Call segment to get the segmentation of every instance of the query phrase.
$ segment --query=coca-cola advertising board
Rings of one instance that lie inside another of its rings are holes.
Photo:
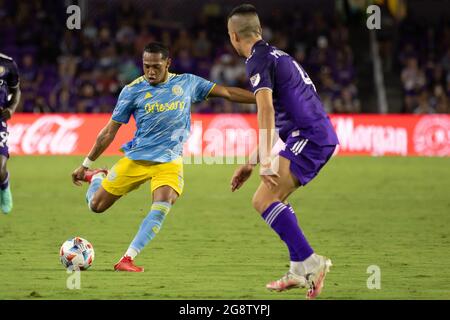
[[[409,156],[450,156],[450,115],[444,115],[331,115],[330,117],[340,140],[340,145],[337,151],[337,155],[362,155],[381,156],[386,155]],[[43,115],[27,114],[16,114],[8,123],[9,138],[8,143],[11,155],[86,155],[92,146],[100,129],[111,119],[109,114],[47,114]],[[256,144],[258,134],[256,115],[240,114],[217,114],[205,115],[193,114],[190,137],[184,146],[185,155],[245,156]],[[114,141],[104,154],[111,155],[121,154],[119,150],[122,144],[132,138],[135,130],[135,123],[131,121],[120,129]]]

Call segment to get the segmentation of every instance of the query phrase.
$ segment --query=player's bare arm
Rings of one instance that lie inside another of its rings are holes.
[[[97,137],[96,141],[94,145],[90,151],[87,158],[91,161],[95,161],[108,147],[114,139],[118,131],[122,124],[116,121],[110,120],[106,126],[101,130]],[[85,173],[89,168],[81,164],[72,174],[72,179],[74,184],[81,187],[81,182],[83,179]]]
[[[231,101],[241,103],[256,103],[256,99],[254,95],[249,91],[240,88],[234,87],[228,87],[217,85],[215,85],[212,90],[209,96],[212,97],[219,97],[224,98]],[[243,184],[251,175],[254,165],[249,164],[239,167],[234,174],[231,180],[231,188],[232,192],[240,188]],[[257,164],[257,149],[254,154],[254,157],[256,157],[256,161],[249,161],[251,163]]]
[[[241,188],[242,186],[248,179],[251,175],[255,166],[259,163],[259,149],[257,146],[250,155],[246,163],[247,164],[242,165],[235,170],[231,179],[231,191],[233,192]],[[279,139],[278,135],[274,135],[272,147]]]
[[[258,117],[259,133],[259,144],[258,142],[260,165],[260,175],[262,180],[270,189],[278,185],[275,179],[279,175],[273,170],[272,165],[271,153],[275,132],[275,113],[273,103],[272,90],[268,89],[260,89],[256,94],[256,98],[258,110],[257,117]]]
[[[227,87],[219,85],[215,85],[211,91],[208,97],[217,97],[224,98],[228,100],[233,102],[242,103],[255,104],[256,102],[255,96],[249,91],[236,87]]]
[[[232,177],[231,182],[231,191],[233,192],[241,187],[248,179],[251,175],[254,167],[263,159],[261,164],[260,173],[262,181],[270,188],[271,188],[277,185],[275,178],[279,176],[271,167],[272,163],[270,154],[274,144],[278,138],[275,132],[273,99],[272,96],[272,91],[268,89],[262,89],[257,92],[256,98],[258,109],[258,120],[260,131],[260,140],[259,145],[251,154],[246,164],[237,168]]]
[[[91,161],[95,161],[107,148],[111,144],[115,137],[118,131],[122,124],[111,119],[106,126],[102,129],[98,135],[95,143],[88,155],[88,157]]]
[[[241,187],[248,179],[251,175],[253,171],[253,165],[249,164],[245,164],[237,168],[233,174],[232,178],[231,179],[231,191],[233,192],[241,188]]]
[[[212,97],[219,97],[224,98],[230,101],[240,103],[256,103],[255,96],[249,91],[240,88],[234,87],[228,87],[217,85],[215,85],[212,90],[209,96]],[[245,181],[249,178],[252,172],[253,166],[243,166],[238,168],[232,178],[231,183],[231,188],[233,192],[241,187]]]
[[[17,86],[13,87],[9,87],[10,93],[12,96],[7,106],[0,106],[2,107],[0,116],[5,120],[9,120],[12,116],[17,108],[18,105],[20,100],[21,94],[21,93],[19,85],[18,83]]]
[[[231,191],[233,192],[241,187],[248,179],[251,175],[255,166],[259,163],[259,149],[257,145],[256,147],[252,152],[247,160],[246,164],[242,165],[235,170],[231,179]],[[272,148],[279,139],[278,135],[274,135],[273,139]]]
[[[247,164],[242,165],[235,170],[231,179],[231,191],[233,192],[239,189],[248,179],[251,175],[253,171],[253,169],[259,162],[259,150],[258,146],[257,146],[250,155],[246,163]]]

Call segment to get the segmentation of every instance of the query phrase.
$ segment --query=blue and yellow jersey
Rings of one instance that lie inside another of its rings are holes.
[[[192,104],[206,99],[215,84],[200,77],[190,74],[175,74],[170,73],[167,81],[153,86],[142,76],[138,78],[123,88],[120,94],[115,108],[112,115],[112,120],[123,124],[127,124],[132,114],[135,119],[137,129],[133,139],[121,147],[126,156],[133,160],[143,160],[166,163],[182,156],[183,146],[190,133],[190,110]]]

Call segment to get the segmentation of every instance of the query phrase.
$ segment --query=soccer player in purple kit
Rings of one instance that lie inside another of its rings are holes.
[[[8,136],[7,125],[6,121],[9,120],[16,109],[20,100],[20,94],[18,69],[16,64],[12,58],[0,53],[0,135],[0,206],[3,213],[7,214],[12,210],[13,204],[12,196],[9,183],[9,175],[6,164],[9,157],[8,145],[7,144]]]
[[[331,122],[322,105],[313,83],[301,66],[288,54],[266,43],[262,38],[262,30],[255,6],[244,4],[233,9],[228,17],[228,31],[231,43],[239,55],[247,58],[246,67],[252,90],[256,96],[260,136],[257,149],[247,164],[241,166],[235,171],[231,181],[231,191],[238,190],[250,176],[256,163],[260,163],[260,173],[261,182],[253,197],[253,206],[286,244],[290,255],[290,269],[281,279],[271,282],[266,285],[269,290],[282,291],[294,288],[307,288],[306,298],[313,299],[321,292],[325,277],[331,265],[331,260],[314,252],[299,226],[294,210],[286,201],[290,194],[300,187],[305,185],[314,178],[331,157],[339,141]],[[270,155],[276,131],[286,147],[275,158]]]

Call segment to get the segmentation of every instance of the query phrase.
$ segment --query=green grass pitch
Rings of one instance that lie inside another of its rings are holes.
[[[82,157],[11,157],[9,163],[15,207],[11,215],[0,215],[0,299],[305,299],[305,290],[294,290],[283,293],[272,293],[265,290],[266,282],[279,278],[287,271],[288,253],[283,243],[251,207],[251,197],[258,183],[256,173],[241,190],[233,194],[229,191],[230,177],[236,165],[185,165],[185,192],[172,209],[158,235],[137,258],[136,263],[145,267],[144,274],[113,273],[112,267],[125,251],[150,207],[149,184],[145,185],[121,199],[105,214],[90,213],[84,200],[86,188],[73,186],[69,175],[81,161]],[[292,195],[290,201],[296,211],[303,230],[316,252],[330,257],[334,265],[327,277],[320,299],[450,299],[450,158],[402,158],[338,157],[331,160],[315,180]],[[84,237],[94,244],[96,258],[90,270],[81,273],[79,290],[67,290],[66,283],[69,276],[59,262],[58,251],[63,241],[74,236]],[[381,271],[381,289],[367,289],[367,267],[378,265]],[[111,166],[119,158],[103,157],[96,164]]]

